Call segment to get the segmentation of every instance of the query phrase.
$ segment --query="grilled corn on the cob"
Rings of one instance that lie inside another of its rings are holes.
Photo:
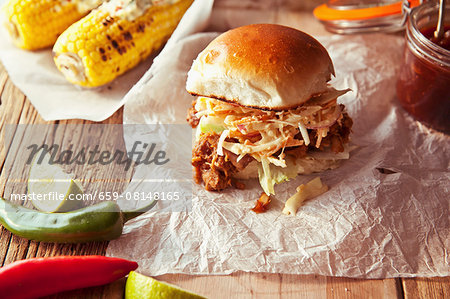
[[[35,50],[47,47],[53,46],[58,36],[67,28],[72,24],[83,17],[91,10],[99,6],[104,1],[100,0],[79,0],[75,1],[67,0],[9,0],[2,9],[4,16],[4,24],[14,43],[18,47],[29,50]]]
[[[175,29],[187,9],[192,4],[193,0],[126,0],[112,1],[104,4],[79,21],[68,28],[57,40],[53,49],[55,62],[58,68],[71,83],[87,87],[94,87],[104,85],[138,64],[165,43]]]

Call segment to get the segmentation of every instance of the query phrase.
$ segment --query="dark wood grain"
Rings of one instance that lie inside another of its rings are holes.
[[[402,283],[405,299],[433,298],[440,299],[450,298],[450,277],[445,277],[441,278],[410,278],[402,279]]]

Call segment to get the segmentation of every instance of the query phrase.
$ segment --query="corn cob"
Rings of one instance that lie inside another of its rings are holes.
[[[101,4],[102,0],[80,0],[76,1],[66,0],[9,0],[2,9],[4,16],[4,24],[12,39],[14,44],[18,47],[29,50],[35,50],[53,46],[58,36],[67,28],[72,24],[83,17],[91,10],[97,7]]]
[[[146,58],[165,43],[173,32],[187,9],[192,4],[193,0],[163,1],[157,4],[147,0],[148,7],[136,16],[132,9],[127,10],[125,4],[122,9],[114,9],[114,0],[101,6],[79,21],[68,28],[57,40],[53,49],[55,62],[58,68],[71,83],[86,87],[96,87],[106,84],[133,67]],[[128,5],[133,5],[133,0],[129,0]]]

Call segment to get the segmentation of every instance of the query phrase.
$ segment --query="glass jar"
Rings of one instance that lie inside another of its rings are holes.
[[[314,10],[315,17],[320,20],[328,31],[340,34],[350,34],[368,32],[395,32],[403,29],[409,10],[421,4],[423,0],[330,0],[326,3],[319,6]]]
[[[438,16],[439,5],[435,3],[429,2],[413,9],[410,14],[406,30],[406,44],[404,52],[403,62],[397,82],[397,96],[399,101],[403,108],[415,118],[430,127],[448,134],[450,133],[450,50],[448,46],[442,47],[436,44],[430,40],[436,27]],[[450,31],[450,8],[447,6],[445,13],[446,18],[444,23],[447,36],[450,39],[449,35]]]

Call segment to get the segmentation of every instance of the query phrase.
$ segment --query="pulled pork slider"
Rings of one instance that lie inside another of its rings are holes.
[[[258,177],[263,190],[269,195],[274,193],[274,185],[290,179],[300,174],[318,172],[337,167],[339,160],[349,158],[347,147],[352,121],[344,110],[344,106],[337,103],[337,98],[349,90],[339,91],[329,86],[328,82],[334,74],[333,64],[325,48],[316,40],[307,34],[292,28],[270,24],[256,24],[237,28],[224,33],[216,38],[198,55],[189,72],[186,87],[187,91],[196,97],[186,119],[197,131],[192,158],[197,184],[203,182],[206,190],[221,190],[235,183],[238,188],[241,184],[236,180]]]

